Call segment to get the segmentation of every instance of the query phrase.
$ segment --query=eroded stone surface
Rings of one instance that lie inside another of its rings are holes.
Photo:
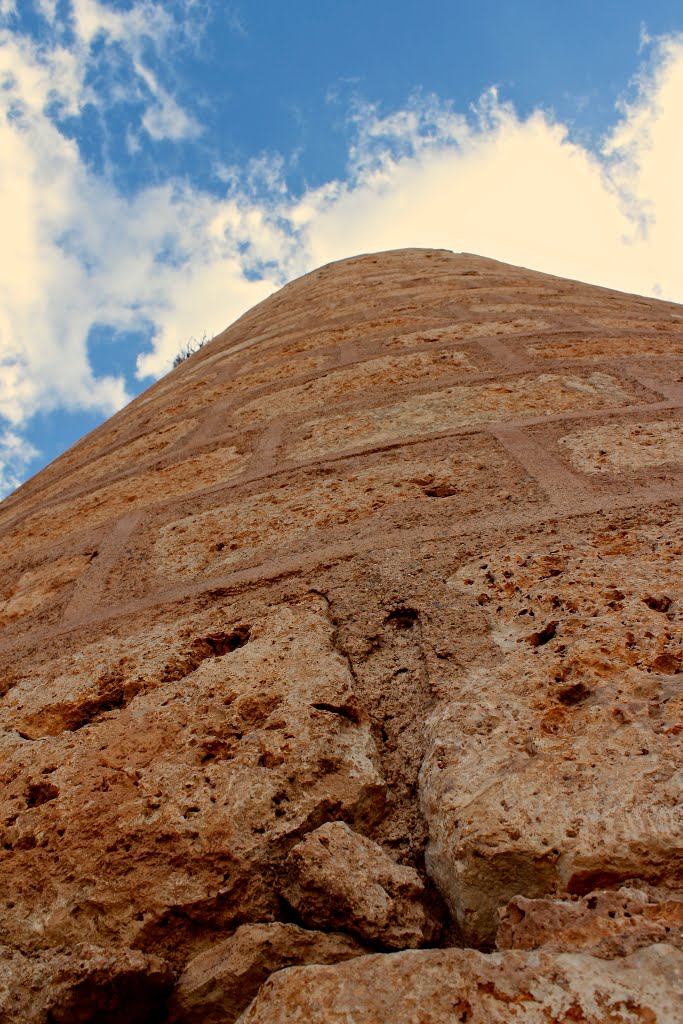
[[[433,504],[434,499],[456,497],[461,515],[476,514],[487,508],[495,508],[508,495],[536,496],[535,487],[519,466],[511,465],[494,439],[472,438],[463,452],[446,457],[428,453],[419,457],[411,450],[388,453],[371,467],[339,466],[333,474],[325,470],[296,478],[219,508],[190,516],[162,527],[155,549],[157,570],[167,576],[191,578],[206,570],[216,575],[246,562],[272,556],[274,551],[329,540],[333,530],[352,526],[356,531],[397,506]]]
[[[503,320],[491,320],[485,319],[479,323],[462,322],[451,327],[432,330],[425,330],[402,334],[391,341],[388,347],[397,347],[404,348],[436,342],[457,341],[489,336],[511,335],[531,333],[550,327],[550,323],[542,319],[531,319],[527,317],[515,317],[513,309],[511,318]],[[510,311],[504,306],[498,307],[510,315]]]
[[[429,745],[422,773],[422,803],[430,825],[429,866],[470,943],[494,941],[497,909],[516,893],[535,898],[552,892],[583,894],[598,886],[636,879],[672,886],[679,884],[682,859],[680,787],[683,648],[681,554],[683,550],[683,522],[680,516],[641,517],[619,529],[592,529],[582,537],[539,537],[482,555],[459,569],[450,582],[484,610],[496,649],[489,661],[462,674],[457,699],[442,705],[431,719]]]
[[[108,950],[85,943],[79,943],[71,947],[63,947],[28,956],[6,946],[0,947],[0,1018],[4,1024],[111,1024],[123,1020],[128,1024],[145,1024],[163,1019],[166,1001],[174,980],[172,971],[159,958],[146,956],[137,950]]]
[[[309,926],[344,929],[362,940],[392,949],[411,948],[427,944],[436,932],[425,906],[425,892],[421,879],[415,870],[395,863],[376,843],[356,833],[342,822],[326,823],[309,834],[291,850],[287,862],[288,872],[281,892]]]
[[[571,339],[555,338],[547,341],[537,341],[527,346],[527,352],[544,360],[563,360],[567,359],[596,360],[641,356],[668,356],[683,353],[683,336],[675,337],[652,335],[643,337],[637,334],[630,334],[626,336],[603,337],[587,333]]]
[[[593,473],[621,473],[669,464],[680,465],[683,460],[683,421],[652,421],[629,424],[615,423],[574,432],[560,439],[559,443],[575,466],[584,472]]]
[[[154,468],[119,481],[34,514],[9,531],[0,543],[0,558],[5,558],[64,534],[72,529],[91,527],[155,503],[166,501],[179,494],[188,492],[188,486],[193,490],[206,488],[220,484],[237,475],[245,464],[245,457],[234,445],[191,456],[182,462]]]
[[[57,597],[86,570],[97,552],[91,552],[69,556],[58,559],[50,559],[39,566],[25,571],[5,589],[5,593],[0,601],[0,624],[4,624],[33,613],[46,602]]]
[[[26,948],[87,939],[94,942],[117,941],[125,945],[182,952],[193,947],[193,920],[211,918],[223,928],[246,919],[267,920],[277,914],[277,883],[287,852],[302,834],[332,816],[368,823],[381,814],[384,785],[376,767],[378,759],[365,714],[354,694],[348,667],[331,644],[331,629],[324,611],[316,603],[279,609],[263,621],[225,634],[223,655],[220,636],[215,638],[216,649],[188,672],[179,664],[177,678],[150,680],[136,692],[110,690],[99,706],[86,698],[58,708],[51,703],[16,722],[22,733],[5,733],[2,742],[3,816],[5,821],[0,876],[13,901],[1,911],[3,935]],[[22,682],[10,693],[16,707],[22,706]]]
[[[228,1000],[233,1017],[270,970],[277,971],[256,1002],[282,990],[305,1020],[318,977],[344,977],[339,1003],[317,1003],[311,1019],[455,1019],[604,1020],[669,1024],[677,952],[641,944],[673,935],[681,899],[682,491],[679,427],[683,402],[681,307],[549,277],[468,254],[407,250],[346,260],[294,282],[251,311],[9,498],[0,507],[0,921],[10,958],[39,1007],[60,1006],[62,980],[44,965],[87,941],[110,964],[161,955],[180,981],[173,1012],[211,1013]],[[501,911],[500,943],[539,945],[488,956],[458,949],[362,956],[352,966],[280,969],[286,964],[421,944],[494,946]]]
[[[93,486],[101,483],[117,472],[130,472],[139,460],[147,462],[163,453],[192,431],[197,422],[195,418],[189,418],[141,435],[99,456],[96,450],[85,445],[83,450],[79,447],[61,457],[66,462],[61,472],[55,474],[53,466],[49,466],[40,476],[44,478],[40,487],[36,488],[41,503],[51,500],[61,493],[85,485]],[[77,463],[77,455],[84,460],[83,465],[70,468],[72,462]],[[5,507],[0,510],[0,522],[4,522]],[[31,488],[32,480],[27,486]],[[55,477],[50,484],[49,479]],[[12,508],[8,505],[7,512]]]
[[[293,965],[338,963],[364,954],[368,951],[351,937],[342,934],[308,930],[293,924],[275,922],[240,926],[232,937],[202,953],[190,961],[178,982],[169,1011],[169,1024],[229,1024],[246,1008],[270,974]]]
[[[683,950],[683,900],[673,899],[657,901],[656,897],[638,890],[623,888],[617,891],[601,890],[577,900],[530,900],[522,896],[514,897],[501,913],[496,942],[499,949],[535,949],[541,947],[560,952],[585,950],[593,955],[606,958],[628,955],[643,947],[656,943],[665,943]]]
[[[368,412],[360,411],[352,417],[346,416],[331,417],[322,423],[303,429],[301,437],[292,449],[292,454],[301,459],[325,456],[362,445],[385,444],[402,437],[423,436],[496,420],[626,404],[629,398],[629,387],[605,373],[592,373],[584,378],[574,375],[542,374],[538,376],[512,377],[504,382],[457,386],[430,394],[427,401],[423,395],[411,397],[398,404],[381,407]]]
[[[240,421],[249,426],[278,417],[292,408],[304,410],[328,404],[340,404],[378,388],[380,393],[388,387],[396,388],[426,380],[433,381],[445,378],[457,378],[476,370],[476,364],[463,352],[446,349],[435,352],[410,353],[402,357],[385,357],[353,365],[307,383],[284,389],[266,401],[259,399],[240,408]]]
[[[639,1024],[643,1021],[663,1024],[680,1020],[680,992],[683,985],[683,953],[659,944],[625,959],[606,961],[583,954],[526,953],[518,951],[487,955],[471,950],[428,950],[369,956],[338,966],[291,968],[271,976],[247,1011],[240,1018],[240,1024],[380,1024],[390,1021],[400,1024],[508,1024],[511,1020],[532,1024],[577,1021],[588,1024]]]

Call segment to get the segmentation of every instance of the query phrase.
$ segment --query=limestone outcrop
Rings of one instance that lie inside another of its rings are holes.
[[[0,1021],[20,1021],[24,1024],[71,1024],[83,1021],[107,1022],[125,1020],[135,1024],[142,1024],[155,1019],[174,983],[173,972],[158,959],[132,950],[107,950],[85,943],[78,943],[69,947],[58,947],[25,956],[15,948],[0,946]]]
[[[415,868],[397,864],[373,841],[356,833],[343,822],[330,822],[307,834],[291,851],[286,862],[287,876],[281,889],[286,899],[304,921],[318,926],[346,928],[360,940],[390,949],[403,949],[428,945],[436,930],[425,907],[425,888]]]
[[[273,922],[268,924],[249,924],[240,926],[229,939],[216,943],[190,961],[177,982],[168,1011],[169,1024],[175,1021],[187,1024],[221,1024],[235,1020],[257,994],[263,982],[273,973],[294,965],[339,963],[368,953],[367,949],[346,935],[305,929],[293,924]]]
[[[534,949],[541,948],[562,952],[585,950],[593,955],[605,958],[628,955],[645,946],[657,943],[666,943],[683,950],[683,901],[677,898],[657,903],[644,891],[622,888],[617,890],[596,891],[591,896],[569,901],[544,899],[532,900],[522,896],[515,896],[505,909],[499,912],[500,918],[496,941],[498,948]]]
[[[638,1021],[680,1021],[680,994],[683,988],[683,954],[666,946],[653,945],[633,956],[609,961],[582,954],[522,953],[518,951],[486,955],[471,949],[427,950],[367,957],[335,966],[289,968],[271,976],[240,1020],[240,1024],[325,1024],[350,1020],[358,1024],[415,1024],[437,1024],[474,1021],[478,1024],[507,1024],[511,1021],[540,1024],[550,1021],[579,1021],[586,1024],[632,1024]]]
[[[562,280],[474,256],[429,250],[406,250],[349,259],[307,275],[266,300],[0,504],[0,1020],[4,1024],[81,1022],[312,1021],[571,1021],[676,1024],[681,1003],[683,755],[683,308]]]

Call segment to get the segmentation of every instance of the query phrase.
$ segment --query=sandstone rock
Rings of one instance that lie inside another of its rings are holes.
[[[531,900],[521,896],[515,897],[501,913],[496,942],[499,949],[532,949],[541,948],[562,952],[585,950],[595,956],[607,958],[628,955],[649,944],[665,943],[683,950],[683,900],[672,900],[657,902],[644,892],[623,888],[617,891],[598,891],[577,901]]]
[[[425,892],[423,883],[415,870],[395,863],[376,843],[356,833],[341,821],[327,824],[308,834],[290,853],[287,862],[288,874],[281,890],[289,902],[310,926],[339,928],[353,933],[362,940],[392,949],[413,948],[427,943],[433,936],[434,926],[425,908]]]
[[[344,928],[375,950],[437,942],[494,948],[499,911],[517,897],[538,901],[512,929],[509,942],[546,941],[549,919],[566,948],[620,955],[660,932],[682,890],[681,815],[683,632],[683,451],[683,320],[680,307],[546,276],[468,254],[408,249],[344,260],[292,283],[247,314],[0,504],[0,930],[48,1001],[62,998],[44,960],[86,941],[110,957],[159,954],[187,984],[224,941],[258,973],[298,912],[315,930]],[[650,894],[636,927],[589,906],[565,925],[589,893],[626,887]],[[558,952],[541,946],[538,953],[509,950],[502,959],[542,973]],[[346,836],[338,851],[345,873],[325,861],[317,832]],[[297,847],[317,854],[289,878]],[[270,940],[244,947],[256,926],[273,929]],[[575,1005],[590,1004],[590,985]]]
[[[187,493],[188,485],[193,489],[203,489],[222,482],[231,475],[237,477],[246,460],[234,445],[228,445],[214,450],[193,455],[189,459],[162,465],[155,465],[140,473],[76,496],[60,504],[58,517],[52,509],[34,514],[28,520],[7,531],[0,546],[0,557],[6,557],[54,538],[62,536],[72,528],[90,527],[154,503],[161,492],[171,498],[175,495]]]
[[[433,713],[421,779],[423,808],[430,825],[429,869],[448,901],[468,944],[494,943],[498,909],[513,896],[583,895],[596,888],[641,882],[679,891],[683,853],[683,805],[679,802],[682,769],[680,672],[683,635],[679,608],[683,606],[683,517],[671,510],[651,514],[641,513],[631,527],[600,523],[558,536],[555,529],[518,539],[465,563],[449,581],[485,618],[494,645],[479,662],[460,674],[457,696]]]
[[[586,473],[604,473],[620,474],[633,470],[674,465],[679,461],[683,440],[683,423],[676,421],[657,421],[648,423],[610,424],[602,427],[572,432],[561,439],[560,443],[567,452],[572,463]]]
[[[82,943],[70,948],[62,947],[28,957],[7,947],[0,947],[0,1020],[5,1024],[122,1024],[147,1024],[164,1019],[166,999],[173,983],[173,974],[161,960],[132,950],[113,951]]]
[[[433,497],[456,495],[463,515],[472,516],[498,507],[500,488],[507,487],[534,493],[532,482],[510,464],[498,446],[489,439],[473,439],[465,451],[453,454],[408,450],[385,453],[365,467],[340,466],[333,477],[314,471],[296,473],[284,489],[279,483],[219,509],[193,513],[162,527],[153,553],[158,574],[173,580],[191,580],[206,572],[212,575],[263,561],[276,546],[301,551],[329,539],[335,530],[345,530],[355,538],[373,527],[374,518],[382,511],[387,521],[393,512],[397,519],[416,506],[427,506]]]
[[[92,552],[64,559],[52,560],[43,565],[24,572],[10,587],[5,600],[0,601],[0,624],[28,615],[52,598],[59,595],[60,591],[74,582],[85,571],[93,556]]]
[[[293,965],[337,963],[367,953],[366,949],[349,937],[341,934],[310,931],[293,924],[275,922],[267,925],[245,925],[237,929],[234,935],[191,960],[179,980],[169,1010],[169,1024],[224,1024],[235,1020],[256,994],[261,985],[271,973]]]
[[[323,425],[316,421],[304,424],[293,440],[291,454],[300,459],[322,458],[363,445],[387,444],[402,437],[423,436],[475,425],[504,418],[532,417],[541,413],[559,413],[600,407],[605,404],[620,406],[629,403],[629,388],[609,374],[592,373],[583,378],[572,375],[545,374],[521,377],[503,387],[496,383],[453,387],[432,393],[427,404],[421,396],[412,396],[399,403],[379,407],[367,412],[358,412],[352,419],[345,415],[330,416]]]
[[[673,1024],[681,1019],[680,993],[683,989],[683,954],[667,945],[655,945],[626,958],[606,962],[588,955],[513,951],[486,955],[473,950],[425,950],[368,956],[338,966],[289,968],[271,976],[251,1005],[239,1019],[240,1024],[333,1024],[350,1021],[354,1024],[459,1024],[508,1024],[512,1021],[528,1024],[580,1021],[584,1024],[635,1024],[644,1020],[656,1024]]]
[[[1,884],[13,899],[0,910],[4,935],[22,947],[87,940],[163,950],[180,965],[192,951],[202,922],[230,930],[246,919],[272,919],[277,913],[277,885],[289,847],[328,816],[344,813],[351,820],[368,822],[382,813],[384,786],[368,722],[355,697],[347,664],[334,648],[324,603],[315,598],[298,606],[282,607],[245,627],[210,632],[203,645],[190,646],[186,659],[170,660],[164,676],[143,677],[129,693],[121,682],[98,694],[55,672],[53,685],[38,690],[32,677],[16,686],[4,704],[4,721],[19,730],[2,735],[4,788],[4,855],[0,861]]]

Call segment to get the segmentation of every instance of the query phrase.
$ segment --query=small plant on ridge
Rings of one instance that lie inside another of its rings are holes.
[[[175,368],[186,359],[198,351],[210,340],[205,332],[199,342],[196,338],[192,337],[188,341],[175,356],[173,362],[173,368]]]

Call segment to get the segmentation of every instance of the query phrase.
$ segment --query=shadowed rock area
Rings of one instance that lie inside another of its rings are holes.
[[[0,1022],[324,1024],[554,1022],[674,1024],[683,1020],[682,746],[683,706],[683,307],[554,278],[476,256],[431,250],[405,250],[342,260],[295,281],[258,306],[0,504]]]

